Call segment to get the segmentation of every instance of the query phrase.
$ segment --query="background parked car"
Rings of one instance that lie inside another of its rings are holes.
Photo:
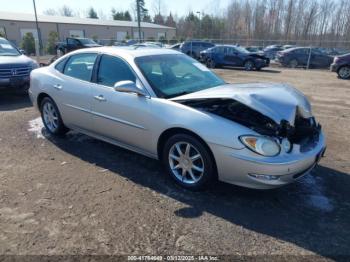
[[[294,48],[297,46],[293,45],[283,45],[282,48],[284,50],[291,49],[289,48]]]
[[[177,43],[177,44],[172,45],[169,47],[168,48],[168,49],[172,49],[177,51],[181,51],[180,50],[181,43]]]
[[[245,47],[246,50],[250,52],[256,53],[258,52],[262,52],[263,50],[263,48],[259,46],[249,46]]]
[[[350,79],[350,53],[345,55],[340,56],[336,56],[334,59],[333,64],[331,64],[331,68],[330,66],[332,72],[337,72],[340,79]]]
[[[158,45],[153,43],[147,42],[144,43],[138,43],[131,46],[134,47],[139,47],[154,48],[163,48]]]
[[[277,52],[281,51],[283,50],[282,46],[278,45],[270,45],[272,46],[268,46],[262,51],[264,51],[264,55],[271,60],[274,60],[276,56]]]
[[[256,53],[252,53],[241,47],[228,45],[218,45],[214,47],[203,51],[202,50],[200,60],[206,63],[208,67],[213,68],[220,66],[224,66],[243,67],[247,70],[254,70],[252,69],[260,70],[261,68],[269,66],[270,60],[264,56],[260,54]]]
[[[30,72],[34,69],[39,67],[38,63],[34,60],[24,55],[20,50],[7,40],[0,37],[0,90],[5,89],[16,90],[14,91],[24,93],[29,89]]]
[[[180,51],[196,59],[199,59],[200,55],[200,52],[207,49],[215,46],[215,44],[207,42],[201,41],[187,41],[183,43],[182,43],[180,47]]]
[[[322,68],[329,67],[333,60],[333,57],[321,52],[318,49],[314,48],[298,47],[300,48],[293,48],[278,52],[277,57],[277,61],[283,66],[287,66],[292,68],[301,67],[306,67],[308,63],[310,52],[311,51],[310,63],[310,67]]]
[[[69,52],[80,49],[85,48],[89,48],[101,46],[102,45],[97,44],[94,40],[87,38],[73,38],[69,37],[71,38],[66,38],[66,41],[64,42],[60,42],[56,44],[56,49],[57,57],[59,57]]]

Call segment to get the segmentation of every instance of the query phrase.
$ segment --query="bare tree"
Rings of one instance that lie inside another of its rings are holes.
[[[55,9],[51,8],[44,10],[43,13],[45,15],[54,16],[58,14]]]
[[[63,16],[72,17],[74,16],[74,12],[73,11],[69,6],[65,5],[63,5],[59,10],[59,14]]]

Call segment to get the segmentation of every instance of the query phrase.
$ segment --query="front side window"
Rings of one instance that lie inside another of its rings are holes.
[[[87,53],[83,54],[79,54],[71,56],[65,67],[64,72],[65,75],[86,81],[90,81],[91,79],[93,69],[95,61],[97,57],[97,54],[91,53]]]
[[[217,76],[203,65],[197,61],[185,55],[179,54],[172,54],[170,55],[158,55],[144,56],[136,58],[135,61],[138,66],[158,97],[166,98],[170,98],[198,91],[225,84],[223,80]]]
[[[103,55],[101,58],[99,68],[98,70],[97,83],[103,85],[113,87],[117,82],[122,81],[129,80],[133,82],[136,82],[136,78],[134,74],[128,65],[122,59],[112,56],[107,55]]]

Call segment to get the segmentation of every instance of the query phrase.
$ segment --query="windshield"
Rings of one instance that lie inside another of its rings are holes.
[[[234,48],[239,52],[242,53],[247,53],[245,54],[250,53],[248,50],[239,46],[235,46]]]
[[[81,44],[85,45],[92,44],[96,45],[97,43],[91,39],[87,39],[83,38],[85,39],[80,39],[78,40],[82,43]]]
[[[0,56],[18,56],[22,54],[11,44],[11,43],[4,39],[0,39]]]
[[[158,97],[166,98],[170,98],[199,91],[224,84],[224,81],[199,62],[185,55],[179,54],[173,54],[169,55],[156,55],[139,57],[134,60],[152,87]]]

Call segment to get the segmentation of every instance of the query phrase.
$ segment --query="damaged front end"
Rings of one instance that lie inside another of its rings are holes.
[[[296,108],[295,112],[296,112],[295,118],[292,123],[291,123],[283,118],[278,124],[276,121],[252,108],[232,98],[205,98],[201,99],[197,98],[198,99],[193,99],[177,100],[177,102],[193,108],[213,114],[214,114],[242,125],[262,135],[277,138],[282,142],[286,137],[291,144],[298,144],[300,147],[300,152],[305,152],[310,150],[317,144],[321,130],[321,126],[315,122],[314,117],[303,117]]]

